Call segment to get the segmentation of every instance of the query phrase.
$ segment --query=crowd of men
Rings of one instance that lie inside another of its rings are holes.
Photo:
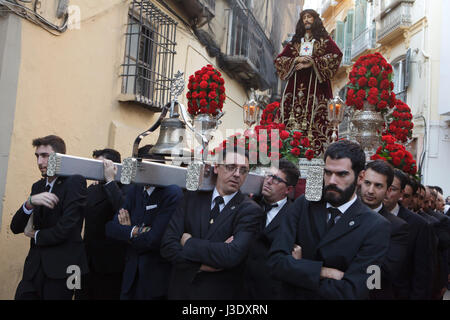
[[[82,300],[117,299],[130,300],[201,299],[220,300],[252,299],[257,300],[308,299],[437,300],[442,298],[449,285],[450,216],[441,188],[423,185],[382,161],[366,162],[366,155],[358,144],[348,141],[340,141],[329,146],[324,156],[325,163],[322,200],[315,202],[309,201],[303,196],[292,200],[292,195],[300,176],[298,167],[284,159],[267,171],[260,196],[246,195],[239,191],[249,173],[248,155],[233,149],[224,149],[222,162],[215,164],[216,184],[213,191],[184,191],[177,186],[158,187],[135,185],[124,186],[115,181],[120,154],[112,149],[95,150],[92,157],[103,161],[105,180],[87,186],[85,178],[78,175],[67,177],[47,177],[48,156],[54,152],[65,154],[66,146],[62,138],[52,135],[33,140],[37,162],[43,178],[32,185],[30,194],[11,220],[11,231],[30,237],[30,248],[15,296],[19,300],[78,299]],[[69,286],[70,269],[75,265],[81,273],[80,286]]]

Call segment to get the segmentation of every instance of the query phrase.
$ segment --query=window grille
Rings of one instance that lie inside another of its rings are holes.
[[[126,36],[126,47],[122,77],[122,93],[127,95],[132,94],[135,100],[150,107],[156,108],[160,108],[170,101],[170,94],[169,90],[173,76],[173,71],[176,41],[175,40],[177,23],[171,18],[164,13],[148,0],[135,0],[130,3]]]

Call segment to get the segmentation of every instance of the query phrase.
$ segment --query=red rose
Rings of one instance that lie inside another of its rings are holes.
[[[218,107],[218,105],[216,101],[214,100],[213,99],[210,103],[210,106],[216,108]]]
[[[356,96],[361,99],[365,99],[366,97],[366,91],[361,89],[360,91],[359,89]]]
[[[392,160],[392,161],[395,167],[396,165],[396,167],[400,166],[401,162],[401,158],[397,157],[394,157]]]
[[[382,82],[381,80],[380,87],[383,90],[388,90],[390,88],[390,84],[388,80],[383,80]]]
[[[197,97],[201,99],[205,99],[207,96],[207,95],[206,91],[201,91],[198,95]]]
[[[301,152],[300,149],[296,148],[294,148],[291,150],[291,154],[292,154],[297,157],[300,156]]]
[[[358,75],[363,76],[367,73],[367,69],[365,67],[361,67],[358,72]]]
[[[219,86],[217,83],[213,82],[212,81],[209,85],[209,88],[212,90],[216,90]]]
[[[200,82],[200,87],[201,89],[205,89],[208,88],[208,82],[204,81]]]
[[[306,151],[305,156],[308,160],[312,160],[314,157],[314,151],[309,149],[309,150]]]
[[[369,80],[368,85],[369,83],[369,87],[376,87],[378,84],[378,82],[376,78],[372,77]]]
[[[300,140],[302,137],[302,133],[298,131],[295,131],[293,134],[294,139]]]
[[[301,143],[297,140],[293,139],[290,143],[291,146],[294,147],[298,147],[300,144]]]
[[[207,103],[206,99],[201,99],[200,102],[200,106],[203,107],[207,106],[208,105],[208,101]]]
[[[225,88],[223,85],[219,87],[219,92],[223,94],[224,92],[225,94]]]
[[[290,137],[290,133],[284,130],[280,132],[280,138],[283,140],[285,140],[289,138]]]
[[[365,77],[361,77],[358,81],[359,88],[360,87],[365,87],[367,84],[367,79]]]
[[[211,91],[208,96],[209,98],[213,100],[217,98],[217,96],[216,92],[212,91]]]
[[[301,140],[301,145],[306,148],[310,147],[310,142],[308,138],[305,138]]]
[[[379,75],[381,71],[380,67],[376,65],[373,67],[372,67],[371,71],[372,75],[376,76],[375,77]],[[375,64],[378,62],[373,63]]]
[[[379,101],[378,97],[376,96],[370,95],[367,100],[370,104],[375,105],[377,105]]]

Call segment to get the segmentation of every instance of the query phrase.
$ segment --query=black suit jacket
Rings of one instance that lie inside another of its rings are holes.
[[[60,199],[54,209],[41,206],[36,206],[33,211],[33,221],[35,230],[39,230],[36,243],[32,238],[30,242],[30,249],[24,265],[23,280],[32,280],[41,264],[43,271],[48,278],[57,279],[63,279],[68,277],[67,268],[72,265],[80,266],[82,275],[88,271],[87,263],[83,241],[81,236],[83,207],[86,200],[86,182],[83,177],[77,175],[66,178],[58,177],[51,191]],[[30,216],[24,213],[22,205],[14,216],[11,223],[11,229],[14,234],[23,233]],[[31,196],[45,191],[46,179],[41,179],[32,185]]]
[[[379,212],[382,216],[390,222],[390,242],[388,251],[382,262],[381,269],[381,289],[370,290],[370,298],[373,300],[392,300],[395,298],[393,288],[393,283],[400,273],[402,269],[406,259],[408,247],[408,242],[409,226],[404,220],[392,214],[383,207]]]
[[[410,211],[401,205],[398,216],[407,222],[409,227],[408,240],[408,249],[405,263],[404,264],[393,284],[395,297],[402,300],[425,300],[430,299],[430,286],[432,282],[432,255],[430,249],[430,244],[432,240],[432,236],[426,220],[419,215]]]
[[[274,279],[270,274],[270,269],[267,263],[268,259],[268,254],[273,241],[279,232],[281,223],[285,217],[292,202],[288,201],[273,219],[267,227],[265,226],[266,220],[266,216],[263,217],[259,232],[251,243],[246,263],[245,274],[245,298],[256,300],[271,300],[280,299],[281,282]]]
[[[84,232],[84,240],[88,259],[91,271],[99,273],[122,273],[124,268],[126,244],[111,238],[106,237],[105,232],[105,226],[108,221],[111,221],[116,213],[120,208],[125,198],[124,195],[128,186],[119,185],[114,181],[107,184],[90,185],[88,189],[87,204],[84,210],[85,225]]]
[[[162,188],[157,188],[152,192],[148,204],[144,202],[143,186],[133,185],[127,193],[126,200],[123,207],[129,212],[131,221],[131,226],[124,226],[119,223],[117,213],[113,220],[106,223],[106,235],[127,244],[126,259],[122,285],[122,297],[130,295],[134,298],[139,299],[149,299],[167,296],[167,290],[171,267],[170,263],[162,257],[160,253],[161,239],[165,231],[170,218],[181,201],[182,193],[181,189],[177,186],[173,185]],[[132,239],[130,237],[133,226],[146,226],[151,227],[150,231],[142,234]],[[146,288],[143,290],[139,290],[135,294],[131,291],[136,280],[140,285]]]
[[[328,213],[324,202],[308,202],[303,195],[291,207],[271,248],[269,260],[273,276],[283,282],[283,295],[289,299],[366,299],[370,296],[367,281],[371,274],[367,273],[369,267],[375,265],[380,266],[383,259],[388,250],[390,237],[389,222],[380,215],[371,210],[358,199],[345,213],[332,229],[326,234],[327,217]],[[321,267],[328,267],[337,269],[345,273],[343,280],[320,279]],[[290,255],[295,244],[302,246],[302,260],[296,260]]]
[[[243,282],[243,267],[251,240],[257,232],[262,219],[262,210],[255,202],[239,192],[232,198],[220,213],[214,224],[209,224],[209,215],[211,208],[212,192],[186,192],[182,203],[176,211],[170,222],[162,241],[161,254],[173,263],[172,275],[169,287],[169,299],[234,299],[242,296]],[[217,272],[200,272],[199,268],[203,264],[222,270]],[[182,247],[179,241],[184,233],[188,233],[193,236]],[[231,236],[235,237],[231,243],[224,243]]]

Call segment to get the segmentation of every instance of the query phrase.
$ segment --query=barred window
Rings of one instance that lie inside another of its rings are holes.
[[[126,95],[132,95],[134,100],[152,108],[160,108],[169,102],[170,96],[169,90],[173,76],[173,69],[176,43],[175,40],[177,23],[171,18],[164,13],[148,0],[133,0],[130,5],[126,36],[126,47],[122,77],[122,93]]]

